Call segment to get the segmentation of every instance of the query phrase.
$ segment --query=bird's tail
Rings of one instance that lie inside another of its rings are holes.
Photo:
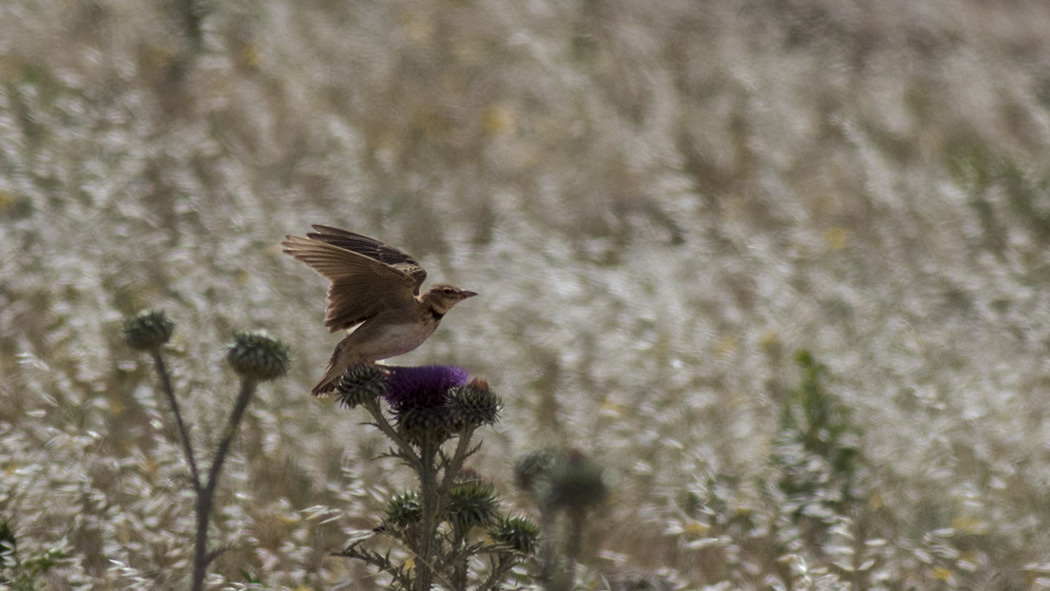
[[[336,389],[336,384],[343,372],[333,372],[331,366],[329,366],[319,383],[311,390],[311,394],[316,397],[323,397],[327,396]]]
[[[311,391],[312,395],[316,397],[321,397],[326,396],[335,390],[340,379],[352,364],[349,353],[346,349],[345,338],[336,347],[326,367],[324,374],[318,383]]]

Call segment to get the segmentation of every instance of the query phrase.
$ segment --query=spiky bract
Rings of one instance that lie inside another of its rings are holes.
[[[490,537],[496,542],[508,547],[512,550],[529,556],[535,552],[540,533],[540,527],[526,517],[500,518],[497,524],[490,533]]]
[[[497,499],[493,486],[486,482],[475,480],[469,480],[454,484],[449,492],[445,505],[445,519],[454,526],[460,528],[467,528],[475,526],[483,526],[491,524],[497,518]]]
[[[467,426],[474,427],[494,424],[498,419],[498,414],[502,407],[502,399],[488,389],[487,384],[480,380],[472,380],[469,385],[452,388],[449,392],[449,398],[448,402],[449,414],[457,430]]]
[[[126,344],[133,349],[147,351],[157,349],[168,342],[173,333],[175,326],[163,311],[145,311],[125,320],[123,329]]]
[[[388,371],[381,366],[370,364],[360,364],[349,367],[337,384],[336,393],[340,404],[347,408],[353,408],[366,402],[383,396],[387,391],[387,379]]]
[[[275,379],[282,376],[286,373],[289,363],[289,348],[281,342],[271,337],[264,331],[249,331],[235,333],[233,340],[228,347],[227,360],[229,364],[240,377],[261,382]]]
[[[395,496],[390,500],[386,512],[386,516],[383,523],[387,526],[399,529],[418,524],[421,516],[421,503],[419,493],[414,491],[410,491]]]

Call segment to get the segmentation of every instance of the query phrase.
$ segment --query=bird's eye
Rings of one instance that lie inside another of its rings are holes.
[[[445,288],[442,290],[443,294],[447,296],[451,296],[455,294],[455,290],[451,288]]]

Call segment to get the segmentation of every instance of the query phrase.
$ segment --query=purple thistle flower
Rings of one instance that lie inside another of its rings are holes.
[[[403,412],[413,409],[443,406],[448,401],[448,390],[466,384],[470,374],[467,370],[454,366],[423,366],[419,367],[400,367],[394,368],[388,379],[387,392],[384,397],[394,412]]]

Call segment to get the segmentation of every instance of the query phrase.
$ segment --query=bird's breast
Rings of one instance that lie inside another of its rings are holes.
[[[419,346],[434,332],[438,325],[438,320],[428,320],[415,323],[397,323],[368,321],[359,327],[347,337],[348,343],[353,354],[372,360],[380,360],[410,352]]]

